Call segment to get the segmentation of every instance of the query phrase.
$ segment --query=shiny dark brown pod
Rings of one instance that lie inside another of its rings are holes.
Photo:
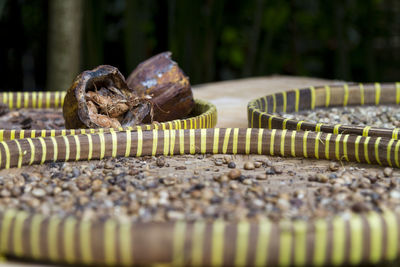
[[[179,67],[177,63],[171,60],[171,52],[163,52],[139,64],[135,70],[128,76],[127,83],[130,88],[139,95],[150,95],[153,106],[154,113],[153,120],[160,122],[183,118],[189,115],[194,106],[193,96],[189,79]],[[148,123],[152,119],[148,115],[144,121]]]

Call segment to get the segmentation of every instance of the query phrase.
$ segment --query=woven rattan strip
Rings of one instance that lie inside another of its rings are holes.
[[[276,223],[267,220],[256,223],[244,221],[232,223],[222,221],[189,223],[182,221],[174,223],[118,223],[114,220],[98,221],[83,221],[72,217],[62,219],[12,210],[1,212],[0,227],[0,252],[7,255],[55,262],[120,265],[168,263],[175,265],[210,266],[233,265],[241,266],[248,265],[306,265],[375,263],[384,260],[394,260],[399,256],[400,214],[391,211],[373,212],[348,218],[336,217],[332,220],[319,219],[314,221],[283,221]],[[289,112],[326,106],[362,104],[398,104],[400,100],[400,84],[381,84],[361,85],[349,84],[337,86],[313,87],[270,95],[253,101],[248,105],[249,128],[212,128],[216,122],[215,108],[209,104],[197,101],[204,109],[197,118],[165,123],[156,130],[148,126],[128,130],[122,129],[109,131],[79,130],[61,132],[62,137],[51,131],[28,138],[9,140],[10,136],[17,137],[22,134],[3,131],[3,140],[0,144],[0,168],[9,168],[55,161],[102,159],[107,157],[220,153],[225,154],[258,154],[344,160],[399,167],[399,151],[400,143],[397,139],[397,130],[378,129],[371,127],[358,128],[339,125],[319,125],[280,118],[273,113],[279,111]],[[62,104],[62,93],[42,93],[32,94],[16,93],[4,93],[0,101],[12,107],[57,107]],[[26,132],[23,137],[34,135]]]

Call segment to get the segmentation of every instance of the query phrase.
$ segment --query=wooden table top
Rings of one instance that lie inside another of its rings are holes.
[[[314,85],[323,85],[332,83],[333,81],[314,78],[297,77],[289,76],[273,76],[269,77],[264,77],[244,79],[204,84],[193,86],[194,98],[207,100],[216,105],[218,114],[218,120],[217,127],[247,127],[247,105],[250,100],[283,90],[289,90],[295,88],[302,88]]]
[[[275,92],[297,88],[302,88],[314,85],[324,85],[334,82],[332,81],[314,78],[287,76],[272,76],[268,77],[261,77],[235,80],[203,84],[193,86],[193,92],[195,98],[207,100],[213,103],[217,107],[218,117],[217,127],[247,127],[247,110],[246,112],[247,103],[251,100]],[[42,266],[42,264],[36,264],[12,260],[0,263],[0,267],[5,266],[36,266]],[[54,265],[45,265],[48,266],[56,266]]]

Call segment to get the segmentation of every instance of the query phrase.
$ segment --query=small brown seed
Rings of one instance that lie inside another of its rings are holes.
[[[178,166],[174,168],[176,169],[174,170],[185,170],[188,168],[185,166]]]
[[[310,176],[308,179],[308,181],[312,182],[316,182],[317,180],[316,176]]]
[[[87,204],[87,202],[88,204],[90,200],[89,198],[85,196],[82,196],[78,198],[79,204],[82,206]]]
[[[277,202],[277,207],[282,211],[286,211],[290,209],[290,205],[289,201],[283,198],[279,198]]]
[[[328,182],[329,179],[327,175],[320,173],[319,172],[316,176],[316,180],[321,183],[325,183]]]
[[[236,182],[231,183],[229,184],[230,188],[234,190],[238,189],[238,183]]]
[[[376,175],[374,176],[367,176],[367,178],[371,183],[375,183],[378,179],[377,179]]]
[[[215,162],[214,162],[216,166],[222,166],[222,164],[223,164],[221,160],[215,160]]]
[[[14,183],[12,181],[8,181],[4,186],[5,188],[11,191],[14,187]]]
[[[0,193],[1,197],[10,197],[11,196],[11,192],[9,190],[5,189],[2,189]]]
[[[96,192],[101,190],[101,189],[103,182],[101,180],[97,179],[93,181],[92,184],[92,190]]]
[[[174,185],[176,183],[176,179],[172,177],[166,177],[168,178],[164,178],[162,181],[164,185],[169,186]]]
[[[361,183],[364,183],[371,184],[371,180],[367,178],[362,177],[360,180]]]
[[[156,165],[159,167],[163,167],[165,164],[165,159],[162,157],[158,157],[156,161]]]
[[[202,196],[201,195],[202,199],[207,200],[207,201],[212,199],[214,195],[213,191],[210,189],[205,189],[204,191],[203,189]],[[202,191],[196,190],[200,192]]]
[[[30,207],[35,208],[37,208],[40,204],[40,200],[39,200],[35,198],[30,198],[27,203]]]
[[[118,168],[116,169],[111,172],[113,176],[116,176],[122,173],[122,170]]]
[[[110,160],[109,160],[104,164],[104,168],[107,169],[114,169],[115,167],[114,163]]]
[[[386,190],[384,188],[380,187],[375,187],[374,190],[374,192],[378,194],[378,195],[382,195],[386,193]]]
[[[255,169],[256,168],[260,168],[262,166],[262,162],[258,161],[254,162]]]
[[[85,190],[89,188],[91,183],[91,181],[89,177],[85,176],[81,176],[77,178],[77,187],[81,190]]]
[[[139,174],[140,171],[137,169],[130,169],[128,173],[130,174],[128,175],[133,175],[131,176]]]
[[[256,177],[256,179],[260,180],[264,180],[268,179],[268,176],[265,174],[258,174]]]
[[[331,171],[335,171],[339,170],[340,167],[338,163],[336,162],[330,162],[329,166],[329,170]]]
[[[265,166],[272,167],[273,165],[272,161],[268,160],[270,159],[267,159],[263,162],[267,165]]]
[[[251,179],[245,179],[241,182],[246,185],[251,185],[252,183]]]
[[[358,186],[359,188],[363,189],[367,189],[371,187],[371,183],[370,182],[366,183],[364,182],[360,182]],[[367,180],[369,181],[368,178]]]
[[[183,212],[171,210],[172,211],[168,211],[167,215],[168,219],[173,220],[181,220],[185,218],[185,214]]]
[[[271,168],[267,168],[265,172],[267,175],[271,175],[276,174],[274,168],[270,167]]]
[[[54,188],[53,191],[53,195],[56,195],[62,192],[62,189],[58,186]]]
[[[41,188],[36,188],[32,190],[32,195],[36,197],[44,197],[46,194],[45,190]]]
[[[275,173],[278,174],[282,174],[283,171],[281,167],[277,166],[273,166],[275,167],[272,167]]]
[[[294,192],[294,195],[295,197],[300,199],[305,197],[306,193],[304,190],[298,190]]]
[[[225,164],[230,164],[228,163],[232,161],[232,160],[230,156],[224,156],[222,162]]]
[[[247,170],[254,170],[255,168],[254,163],[252,162],[248,162],[250,161],[244,163],[244,169]]]
[[[13,196],[16,197],[20,196],[22,192],[21,193],[21,188],[17,186],[18,187],[14,187],[11,191]]]
[[[382,179],[385,178],[385,175],[383,171],[377,173],[377,177],[378,179]]]
[[[388,167],[386,167],[383,171],[385,177],[391,177],[393,173],[393,169]]]
[[[346,182],[344,183],[350,184],[352,182],[353,178],[353,176],[351,174],[347,173],[343,175],[342,176],[341,178]]]
[[[352,205],[352,210],[357,213],[365,212],[369,211],[369,209],[367,205],[366,205],[362,202],[358,202]]]
[[[202,191],[198,190],[195,190],[191,192],[191,197],[197,199],[201,198],[202,196]]]
[[[218,182],[225,182],[229,180],[229,177],[227,175],[223,174],[221,175],[217,175],[213,177],[214,180]]]
[[[236,166],[235,162],[231,161],[228,163],[228,168],[236,168]]]
[[[242,172],[238,169],[234,169],[232,170],[228,173],[228,177],[231,179],[238,179],[240,177],[241,173]]]

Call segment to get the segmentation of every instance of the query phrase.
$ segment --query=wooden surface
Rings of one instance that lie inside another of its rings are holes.
[[[303,88],[312,85],[323,85],[332,83],[334,81],[312,78],[285,76],[273,76],[269,77],[262,77],[236,80],[204,84],[193,86],[194,98],[207,100],[216,105],[218,113],[218,120],[217,127],[247,127],[247,114],[246,110],[247,104],[250,100],[272,93],[284,90],[289,90],[295,88]],[[40,264],[33,264],[11,260],[11,261],[0,263],[0,266],[43,266]]]
[[[194,97],[210,101],[217,107],[218,117],[217,127],[247,127],[247,104],[250,100],[273,93],[285,90],[289,90],[295,88],[302,88],[314,85],[323,85],[332,83],[335,81],[312,78],[298,77],[288,76],[273,76],[269,77],[264,77],[227,81],[193,86]]]

